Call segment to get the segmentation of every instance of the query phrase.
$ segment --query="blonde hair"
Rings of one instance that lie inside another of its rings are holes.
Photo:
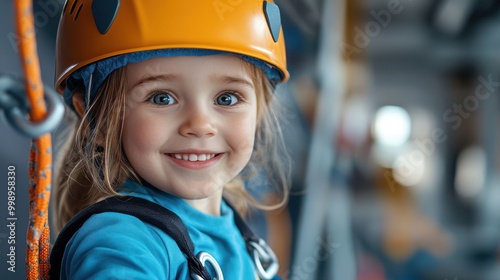
[[[99,89],[94,100],[85,113],[76,123],[61,154],[61,160],[56,177],[55,186],[54,218],[56,230],[60,230],[75,214],[84,208],[100,200],[113,195],[121,195],[116,191],[128,178],[140,182],[139,177],[130,165],[123,151],[121,138],[125,112],[126,84],[126,66],[114,71],[108,76]],[[256,87],[258,127],[256,133],[254,152],[249,162],[242,173],[224,186],[224,196],[228,202],[244,215],[249,205],[266,210],[278,209],[286,204],[288,196],[289,166],[289,158],[285,150],[281,130],[279,124],[279,103],[273,101],[276,97],[273,93],[273,89],[262,70],[249,63],[245,62]],[[279,188],[281,200],[273,205],[266,205],[258,201],[249,194],[244,186],[244,182],[259,177],[263,173],[267,175],[268,184]]]

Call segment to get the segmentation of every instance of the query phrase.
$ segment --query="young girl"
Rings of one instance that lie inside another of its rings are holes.
[[[78,212],[86,207],[111,196],[131,196],[146,199],[174,212],[181,218],[194,245],[194,252],[202,261],[213,279],[271,279],[276,266],[259,262],[262,256],[268,259],[273,253],[266,250],[265,244],[249,244],[244,240],[233,210],[244,211],[247,202],[258,207],[270,209],[283,206],[287,196],[287,177],[281,145],[281,136],[273,101],[273,91],[277,84],[287,80],[284,43],[278,7],[271,1],[256,0],[196,1],[151,0],[145,1],[93,0],[68,0],[65,4],[58,31],[56,55],[56,88],[62,93],[68,106],[78,114],[79,120],[63,155],[56,181],[55,210],[57,228],[61,228]],[[63,279],[203,279],[191,271],[186,258],[173,237],[158,228],[134,216],[115,212],[105,212],[91,216],[71,238],[64,250],[60,271],[55,272]],[[274,206],[259,205],[245,190],[243,181],[263,172],[273,175],[274,181],[266,183],[281,189],[283,199]],[[246,249],[255,246],[252,256]]]

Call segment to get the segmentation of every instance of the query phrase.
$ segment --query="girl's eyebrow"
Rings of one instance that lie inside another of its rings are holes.
[[[130,90],[134,89],[134,88],[144,84],[152,82],[169,81],[177,81],[181,80],[181,76],[174,74],[161,74],[157,75],[146,75],[140,79],[132,86]],[[254,88],[254,84],[249,80],[239,76],[235,76],[223,74],[213,74],[209,76],[212,81],[221,82],[226,83],[224,84],[238,83],[248,87],[252,89]]]
[[[218,81],[223,82],[227,84],[234,83],[238,83],[248,87],[252,89],[254,88],[254,84],[251,81],[240,76],[235,76],[223,74],[213,74],[209,76],[212,81]]]
[[[176,81],[180,80],[180,76],[175,74],[161,74],[157,75],[146,75],[144,76],[140,79],[132,86],[130,90],[134,89],[134,88],[146,83],[164,81]]]

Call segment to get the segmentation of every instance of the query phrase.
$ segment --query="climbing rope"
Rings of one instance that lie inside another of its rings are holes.
[[[51,90],[45,92],[41,79],[40,68],[37,51],[32,6],[32,1],[26,0],[14,0],[16,29],[19,39],[19,49],[23,72],[25,79],[24,86],[28,102],[19,94],[23,87],[12,79],[5,77],[0,77],[0,107],[5,113],[7,120],[15,129],[32,138],[30,155],[29,172],[30,179],[29,186],[30,201],[29,212],[29,223],[27,237],[26,267],[27,279],[48,279],[50,242],[49,237],[48,212],[52,175],[52,157],[51,136],[48,132],[56,127],[63,117],[64,109],[56,94]],[[29,122],[25,117],[29,111]],[[48,109],[44,100],[47,99],[49,107]]]

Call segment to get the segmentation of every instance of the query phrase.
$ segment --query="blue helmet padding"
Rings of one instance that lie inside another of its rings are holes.
[[[84,88],[84,99],[86,107],[94,100],[97,91],[103,82],[111,72],[130,63],[137,63],[148,59],[162,57],[187,56],[199,56],[232,54],[237,56],[246,61],[262,69],[271,82],[273,86],[279,83],[282,79],[282,74],[278,69],[259,59],[239,54],[229,52],[204,49],[186,49],[167,49],[136,52],[120,55],[101,60],[86,66],[75,72],[67,79],[67,85],[64,94],[64,99],[66,103],[70,108],[74,109],[72,101],[73,91],[83,84]],[[90,93],[88,89],[91,75],[92,79]]]

